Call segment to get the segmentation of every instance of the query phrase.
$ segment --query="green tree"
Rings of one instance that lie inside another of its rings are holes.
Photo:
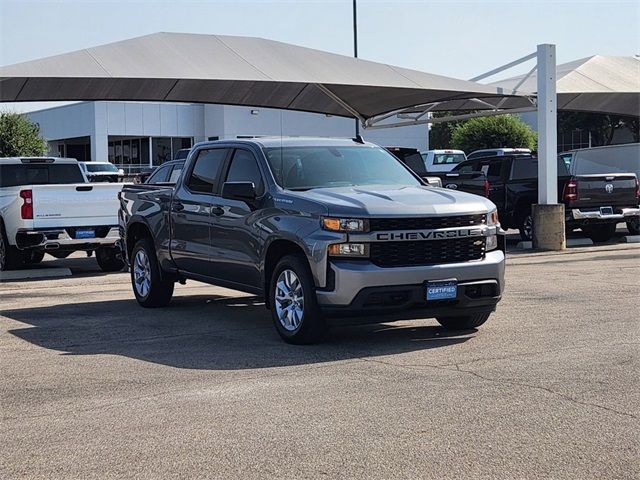
[[[429,149],[447,149],[452,148],[452,136],[455,129],[461,122],[459,121],[454,121],[450,122],[438,123],[431,125],[429,132]],[[438,118],[461,114],[470,112],[458,111],[460,112],[450,111],[442,111],[433,113],[433,118]]]
[[[455,127],[452,135],[451,146],[456,149],[461,149],[467,153],[479,149],[508,147],[536,149],[537,135],[531,128],[516,116],[508,115],[477,117],[461,123]]]
[[[48,151],[47,142],[41,137],[39,126],[23,115],[11,112],[2,112],[0,115],[0,157],[23,156],[42,156]]]

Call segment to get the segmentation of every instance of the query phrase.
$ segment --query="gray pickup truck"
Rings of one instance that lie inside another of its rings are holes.
[[[125,186],[121,194],[120,227],[135,296],[143,307],[160,307],[170,303],[175,283],[193,279],[264,296],[279,335],[289,343],[311,343],[320,340],[330,324],[340,323],[344,317],[359,316],[371,322],[434,317],[447,329],[472,329],[484,323],[495,309],[504,288],[505,236],[499,225],[495,205],[483,197],[429,186],[384,149],[358,139],[286,138],[201,142],[191,150],[178,183]]]

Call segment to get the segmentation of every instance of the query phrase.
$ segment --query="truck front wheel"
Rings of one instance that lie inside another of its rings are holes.
[[[480,314],[476,314],[464,316],[448,317],[438,317],[437,320],[446,330],[468,330],[477,328],[487,321],[491,314],[489,313],[482,313]]]
[[[285,342],[295,344],[308,344],[318,342],[325,334],[328,329],[318,306],[311,272],[306,260],[302,254],[286,255],[278,262],[271,278],[269,291],[271,302],[271,314],[277,332]]]
[[[162,279],[158,262],[153,244],[150,239],[144,238],[137,241],[131,253],[131,266],[130,270],[132,286],[136,299],[141,306],[149,308],[160,307],[166,306],[170,303],[174,289],[174,282]]]

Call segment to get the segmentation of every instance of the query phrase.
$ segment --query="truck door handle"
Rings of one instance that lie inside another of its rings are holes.
[[[175,212],[180,212],[184,210],[184,206],[182,203],[178,202],[174,202],[172,206],[172,210]]]
[[[218,206],[214,206],[213,208],[212,206],[211,212],[213,215],[220,216],[224,214],[224,210],[222,207]]]

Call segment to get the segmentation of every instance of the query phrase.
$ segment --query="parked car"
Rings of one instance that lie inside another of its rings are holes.
[[[640,143],[629,143],[631,144],[614,145],[581,149],[574,150],[560,154],[567,166],[570,172],[575,175],[587,174],[610,173],[619,173],[634,172],[639,179],[640,177]],[[625,222],[629,233],[636,235],[640,234],[640,217],[633,217]]]
[[[558,186],[559,200],[565,204],[565,221],[568,229],[581,228],[594,242],[603,242],[608,240],[615,234],[616,223],[639,216],[640,212],[638,206],[640,193],[636,175],[632,173],[617,173],[574,175],[570,174],[562,157],[558,157]],[[532,155],[518,154],[469,160],[458,165],[451,173],[470,174],[480,172],[486,175],[488,196],[497,205],[500,221],[503,227],[519,229],[523,241],[532,239],[531,205],[538,201],[538,159]],[[449,182],[456,183],[455,177],[442,182],[446,188]],[[466,189],[460,183],[458,189]],[[480,181],[478,177],[476,188]]]
[[[530,149],[526,148],[498,148],[494,149],[484,149],[476,150],[467,155],[467,159],[474,159],[486,157],[502,156],[506,155],[525,154],[529,155],[532,153]]]
[[[78,162],[79,165],[89,182],[118,182],[124,180],[124,172],[122,169],[118,169],[115,165],[109,162]]]
[[[135,297],[142,307],[160,307],[170,303],[175,283],[192,279],[264,296],[278,334],[289,343],[311,343],[321,338],[328,324],[326,319],[357,315],[374,322],[400,319],[434,317],[447,329],[473,329],[484,323],[495,309],[504,287],[505,237],[497,221],[496,206],[484,197],[428,187],[423,181],[384,149],[359,139],[285,138],[271,139],[255,139],[206,142],[195,146],[176,185],[138,185],[125,187],[121,195],[120,224]]]
[[[424,165],[425,170],[430,173],[449,172],[458,164],[466,160],[467,158],[465,154],[462,150],[454,150],[448,149],[446,150],[429,150],[421,153],[421,155]]]
[[[156,169],[144,183],[147,184],[151,184],[166,183],[175,184],[180,175],[185,163],[185,160],[173,160],[165,163],[158,167]]]
[[[18,268],[25,264],[41,262],[45,252],[62,259],[75,251],[95,252],[98,263],[103,271],[121,270],[124,264],[116,247],[119,240],[117,215],[118,209],[117,195],[124,184],[88,184],[76,159],[52,158],[22,158],[0,158],[0,271]]]

